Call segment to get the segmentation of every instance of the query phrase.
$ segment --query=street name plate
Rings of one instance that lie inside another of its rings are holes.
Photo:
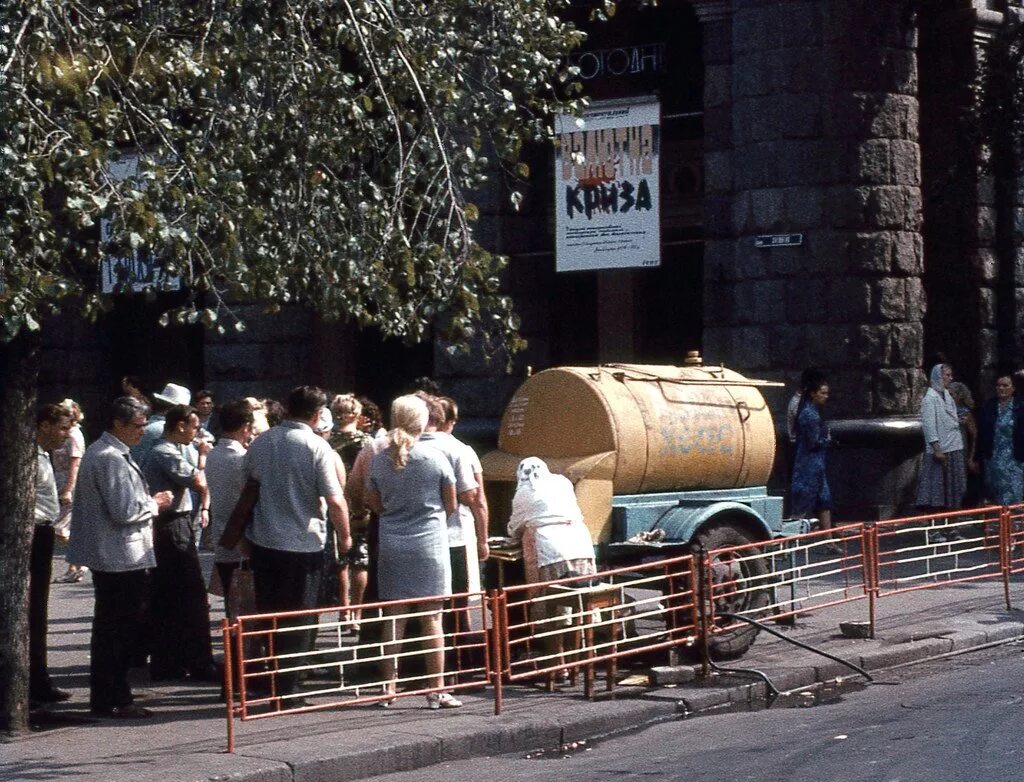
[[[788,247],[802,246],[805,235],[801,233],[793,234],[758,235],[754,237],[754,247],[759,248]]]

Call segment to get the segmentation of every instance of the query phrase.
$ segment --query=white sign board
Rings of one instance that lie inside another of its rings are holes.
[[[182,289],[180,277],[168,275],[166,271],[149,257],[144,257],[132,250],[132,258],[118,258],[106,257],[101,261],[100,272],[101,278],[100,283],[101,293],[126,292],[140,292],[150,287],[156,291],[174,291]]]
[[[140,255],[136,250],[131,250],[131,257],[114,257],[106,256],[100,260],[100,289],[102,293],[127,292],[140,292],[148,287],[158,291],[181,290],[181,277],[170,275],[149,256]],[[108,164],[111,177],[117,181],[137,177],[139,159],[138,155],[130,154]],[[110,240],[110,219],[100,219],[101,244]]]
[[[629,102],[613,101],[594,102],[580,117],[559,114],[555,119],[555,131],[559,138],[555,153],[556,271],[561,271],[660,266],[659,172],[660,152],[660,104],[655,98]]]

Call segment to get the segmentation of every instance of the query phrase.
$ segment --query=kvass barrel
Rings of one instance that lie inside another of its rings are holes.
[[[755,382],[723,367],[638,365],[619,364],[596,367],[562,367],[545,370],[529,378],[517,391],[503,414],[497,448],[508,457],[543,456],[553,468],[572,477],[611,481],[615,495],[755,486],[767,483],[775,451],[775,432],[771,414]]]

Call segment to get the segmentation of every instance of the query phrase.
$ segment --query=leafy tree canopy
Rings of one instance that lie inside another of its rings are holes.
[[[580,32],[554,15],[561,2],[546,0],[152,0],[0,0],[0,316],[7,339],[74,296],[91,316],[110,303],[96,288],[101,257],[146,253],[195,292],[192,303],[168,317],[222,328],[241,328],[230,313],[231,301],[304,302],[326,315],[376,325],[387,335],[418,339],[440,317],[455,340],[481,338],[514,350],[520,346],[512,303],[498,288],[502,259],[484,252],[473,240],[472,225],[479,213],[470,196],[496,170],[513,179],[529,175],[517,157],[524,144],[550,136],[550,113],[575,108],[566,100],[564,54],[583,39]],[[134,158],[130,176],[116,173]]]

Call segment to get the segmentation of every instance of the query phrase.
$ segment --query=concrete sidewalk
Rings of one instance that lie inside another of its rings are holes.
[[[226,754],[225,710],[215,686],[151,685],[141,672],[135,687],[140,702],[158,712],[152,719],[132,722],[92,719],[87,708],[88,647],[93,591],[89,580],[79,584],[53,584],[50,623],[51,669],[59,686],[73,690],[73,700],[54,709],[54,718],[72,723],[36,732],[0,748],[0,780],[149,780],[171,782],[244,780],[341,782],[458,759],[557,747],[563,743],[605,735],[728,703],[762,697],[765,685],[743,676],[715,676],[705,682],[673,683],[672,671],[659,671],[649,686],[619,686],[613,698],[603,695],[593,703],[583,699],[580,687],[549,694],[538,687],[505,687],[503,714],[494,717],[491,689],[459,695],[467,705],[458,711],[429,711],[421,697],[400,698],[392,708],[353,707],[237,724],[237,753]],[[839,621],[867,619],[867,601],[844,604],[798,620],[794,627],[779,627],[783,634],[817,646],[872,671],[1024,635],[1024,612],[1004,609],[1001,582],[994,581],[930,589],[884,599],[878,603],[876,640],[849,640],[838,635]],[[762,633],[750,652],[730,666],[762,670],[783,690],[851,674],[849,669]],[[621,676],[641,677],[647,670],[622,666]],[[1024,608],[1024,583],[1016,583],[1012,595]],[[220,606],[215,598],[214,615],[219,622]],[[679,730],[700,729],[696,722]],[[64,572],[58,559],[54,573]]]

